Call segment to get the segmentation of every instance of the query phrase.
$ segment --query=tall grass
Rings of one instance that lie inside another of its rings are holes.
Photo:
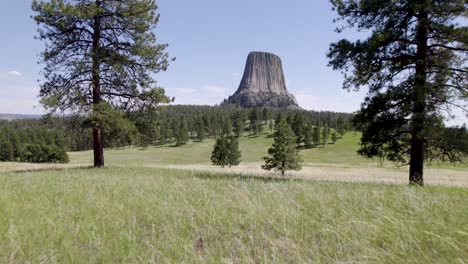
[[[74,262],[79,263],[113,262],[236,263],[306,262],[439,263],[463,263],[468,261],[468,190],[460,188],[432,187],[419,188],[404,186],[282,180],[200,173],[185,171],[136,168],[108,168],[99,170],[89,169],[78,169],[0,174],[0,263]]]

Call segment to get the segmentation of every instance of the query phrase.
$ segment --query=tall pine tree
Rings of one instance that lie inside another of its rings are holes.
[[[155,81],[151,75],[167,68],[170,60],[165,52],[166,44],[157,44],[153,31],[159,19],[156,2],[152,0],[125,0],[117,1],[95,0],[55,0],[45,1],[35,0],[31,6],[35,14],[34,19],[39,27],[39,39],[46,41],[46,49],[41,55],[42,61],[45,65],[44,74],[45,81],[41,84],[40,95],[42,104],[52,112],[75,112],[81,114],[93,114],[93,125],[94,167],[104,167],[103,136],[101,120],[96,119],[105,115],[106,104],[117,108],[131,110],[144,107],[155,107],[159,102],[169,102],[162,88],[155,87]]]
[[[268,150],[269,157],[264,157],[265,163],[261,169],[268,170],[274,169],[282,172],[283,177],[286,170],[299,170],[302,168],[301,164],[302,161],[297,148],[296,147],[296,139],[294,134],[289,124],[282,120],[277,126],[274,135],[274,142],[272,146]]]
[[[458,107],[467,112],[465,105],[468,95],[468,71],[467,67],[468,49],[468,27],[458,24],[466,18],[468,3],[464,0],[398,0],[394,1],[380,0],[330,0],[344,25],[337,32],[353,27],[360,31],[370,32],[370,36],[363,40],[351,41],[344,39],[332,44],[328,56],[332,67],[336,70],[340,70],[345,73],[344,89],[358,89],[366,86],[369,91],[360,111],[355,118],[355,123],[361,127],[363,131],[360,153],[370,157],[379,156],[383,153],[390,159],[406,163],[409,157],[409,184],[423,185],[423,161],[429,157],[428,146],[433,150],[437,148],[444,152],[445,147],[441,144],[427,144],[431,142],[444,142],[437,139],[438,134],[432,127],[443,122],[443,109]]]

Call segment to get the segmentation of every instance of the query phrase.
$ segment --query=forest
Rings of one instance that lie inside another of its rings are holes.
[[[104,143],[106,148],[117,148],[135,145],[141,146],[164,145],[180,146],[185,144],[188,140],[199,141],[209,138],[217,138],[221,136],[258,136],[264,133],[273,133],[275,120],[281,115],[292,128],[297,139],[297,147],[309,148],[321,144],[324,137],[335,141],[345,131],[350,129],[352,114],[327,111],[299,111],[295,110],[287,111],[271,108],[259,108],[245,109],[234,107],[202,106],[187,105],[161,106],[157,111],[140,111],[125,114],[117,110],[107,111],[103,127]],[[92,136],[92,130],[89,119],[82,116],[45,116],[40,119],[26,119],[0,122],[0,161],[56,162],[67,162],[69,158],[58,159],[53,155],[66,156],[66,151],[83,151],[92,149],[93,145]],[[32,149],[44,149],[44,154],[27,155]],[[39,156],[44,157],[33,159],[28,156]]]

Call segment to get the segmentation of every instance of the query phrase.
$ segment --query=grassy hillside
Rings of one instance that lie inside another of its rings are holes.
[[[214,143],[213,139],[208,139],[202,142],[191,142],[181,147],[161,146],[142,148],[137,147],[107,150],[105,154],[107,165],[116,165],[129,164],[133,165],[176,164],[210,164],[210,158]],[[375,161],[364,158],[357,155],[358,143],[360,137],[359,133],[350,132],[345,135],[343,139],[339,140],[335,145],[329,144],[325,148],[320,147],[301,151],[305,164],[320,164],[318,163],[349,165],[354,165],[359,166],[364,165],[375,164]],[[242,137],[240,140],[240,149],[242,153],[242,162],[263,162],[262,157],[267,155],[267,150],[271,145],[274,140],[267,135],[260,137]],[[93,155],[91,151],[70,153],[71,162],[77,164],[91,164]]]
[[[260,137],[241,137],[240,142],[240,149],[242,153],[242,163],[237,167],[221,169],[211,165],[210,158],[214,142],[210,139],[200,142],[191,142],[181,147],[163,146],[151,146],[147,148],[135,147],[116,149],[109,149],[105,151],[106,166],[160,168],[172,168],[223,173],[274,176],[276,172],[268,172],[261,170],[262,158],[266,153],[273,140],[267,135]],[[300,150],[304,161],[302,170],[298,172],[288,172],[288,176],[299,178],[320,180],[397,183],[406,184],[408,180],[408,167],[399,168],[387,161],[382,169],[377,161],[356,155],[360,133],[349,132],[335,144],[328,144],[324,147]],[[468,187],[468,163],[453,165],[445,163],[430,167],[425,172],[426,183],[431,185],[462,186]],[[53,168],[88,167],[92,164],[93,155],[91,151],[69,153],[72,162],[66,165],[52,164],[0,163],[0,172],[20,171]]]
[[[141,168],[106,168],[0,174],[0,263],[49,262],[144,262],[235,262],[288,262],[299,263],[303,262],[442,263],[462,263],[468,259],[468,209],[468,189],[437,187],[416,188],[404,186],[259,179],[250,177],[233,177],[185,171]]]

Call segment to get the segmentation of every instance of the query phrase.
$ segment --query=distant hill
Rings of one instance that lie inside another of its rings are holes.
[[[33,115],[15,114],[4,114],[0,113],[0,120],[5,120],[9,121],[21,119],[39,119],[43,116],[41,115]]]

